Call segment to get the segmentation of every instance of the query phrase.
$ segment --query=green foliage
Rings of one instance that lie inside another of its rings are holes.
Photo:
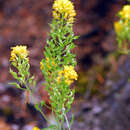
[[[123,24],[122,26],[122,30],[118,33],[117,34],[117,39],[119,50],[120,52],[124,54],[128,54],[130,51],[129,49],[128,51],[128,47],[130,44],[130,34],[129,36],[130,32],[130,21],[128,21],[128,25]],[[122,24],[124,22],[122,19]]]
[[[19,84],[15,82],[10,83],[8,84],[11,85],[15,86],[19,89],[24,89],[22,88],[21,88]]]
[[[42,59],[42,61],[43,67],[42,72],[46,81],[46,90],[48,91],[50,98],[50,102],[53,113],[57,114],[56,115],[56,119],[58,125],[59,121],[61,125],[58,126],[65,128],[64,127],[64,123],[62,123],[64,120],[66,113],[70,110],[71,106],[72,103],[74,99],[74,95],[75,91],[71,89],[69,85],[65,82],[65,78],[63,76],[62,79],[61,78],[60,82],[59,84],[57,80],[58,76],[58,72],[59,72],[64,69],[62,68],[66,65],[70,65],[74,66],[76,65],[75,54],[71,53],[71,50],[75,47],[75,43],[74,45],[73,41],[78,38],[78,36],[74,36],[74,34],[72,30],[72,26],[71,24],[67,24],[64,20],[56,21],[54,18],[51,25],[51,32],[47,41],[47,46],[46,44],[44,53],[45,59]],[[68,123],[69,127],[71,126]],[[45,103],[41,103],[42,105]]]
[[[45,81],[46,89],[49,95],[50,102],[52,113],[55,117],[56,125],[51,125],[47,128],[41,129],[44,130],[61,130],[61,129],[65,130],[64,124],[66,120],[68,129],[70,130],[74,118],[72,115],[72,119],[69,124],[69,122],[66,115],[69,110],[71,109],[71,105],[74,99],[75,90],[70,88],[70,84],[74,81],[72,80],[77,79],[77,73],[73,70],[77,63],[76,62],[75,56],[77,56],[71,52],[74,47],[75,49],[75,44],[72,42],[77,39],[78,39],[78,36],[74,36],[74,33],[72,29],[72,24],[66,22],[68,21],[64,19],[64,15],[63,14],[63,19],[61,15],[61,19],[57,20],[53,19],[51,24],[50,25],[51,29],[47,43],[45,47],[44,56],[45,58],[42,59],[41,64],[40,62],[41,67],[40,67],[44,76]],[[11,84],[16,86],[17,88],[26,90],[30,94],[33,99],[36,110],[38,110],[47,121],[49,123],[48,119],[47,119],[42,110],[44,106],[48,108],[51,108],[43,101],[39,102],[41,103],[37,103],[34,98],[33,94],[36,84],[36,82],[33,75],[32,77],[29,71],[30,67],[30,66],[28,58],[22,59],[16,53],[16,60],[15,62],[11,61],[11,67],[15,68],[16,72],[11,69],[13,68],[10,68],[10,72],[14,78],[15,79],[16,79],[18,83],[11,83]],[[18,51],[16,46],[14,53]],[[13,52],[12,55],[13,59],[15,58]],[[65,70],[65,67],[69,68]],[[25,86],[23,87],[20,86]]]
[[[70,125],[66,115],[69,110],[71,109],[71,105],[74,99],[74,96],[75,90],[71,89],[70,87],[70,83],[66,82],[66,79],[63,74],[61,74],[58,82],[59,72],[60,72],[64,71],[64,66],[73,66],[73,67],[77,64],[75,59],[75,55],[71,51],[75,46],[76,45],[72,42],[78,38],[78,36],[74,36],[74,34],[72,30],[72,24],[65,23],[67,22],[63,20],[57,21],[54,18],[51,25],[51,32],[47,41],[47,46],[46,44],[44,54],[45,58],[41,62],[43,66],[41,67],[42,72],[44,76],[45,80],[46,89],[49,95],[52,112],[55,116],[55,117],[57,124],[56,126],[54,125],[49,126],[48,128],[44,128],[43,130],[52,130],[56,129],[58,130],[65,129],[64,126],[65,119],[66,121],[69,130],[70,130],[70,128],[74,119],[73,116]],[[35,89],[36,83],[36,81],[29,71],[30,70],[30,66],[28,58],[22,59],[18,56],[17,55],[16,60],[17,61],[12,61],[11,64],[10,72],[14,78],[17,82],[10,83],[10,84],[15,86],[19,89],[21,89],[25,90],[30,93],[34,101],[34,105],[37,111],[38,110],[43,115],[45,119],[49,122],[42,110],[44,106],[48,108],[50,107],[44,102],[46,101],[41,101],[41,103],[37,103],[33,97],[33,93]],[[14,72],[12,68],[16,68]],[[71,78],[70,81],[72,80]]]
[[[33,84],[34,88],[36,85],[36,81],[34,80],[34,76],[30,76],[30,71],[29,73],[30,65],[27,59],[22,59],[19,57],[17,57],[17,62],[11,62],[11,66],[17,69],[17,72],[14,72],[10,67],[10,72],[11,74],[14,78],[15,79],[19,82],[17,83],[10,83],[10,84],[15,86],[20,89],[26,89],[24,90],[29,89],[30,89]],[[21,85],[24,85],[25,87],[26,88],[22,88]]]
[[[119,52],[123,54],[129,55],[130,53],[130,48],[129,50],[130,42],[130,5],[124,5],[123,9],[118,13],[118,15],[120,19],[118,23],[116,25],[118,26],[115,26],[115,29],[117,36],[116,38],[118,43]],[[130,77],[128,80],[129,83],[130,79]],[[130,2],[130,0],[126,0],[129,2]]]
[[[52,125],[47,128],[43,128],[42,130],[57,130],[57,129],[55,125]]]
[[[130,44],[130,34],[129,36],[130,32],[130,5],[124,5],[122,9],[122,10],[119,11],[117,16],[119,17],[119,21],[117,21],[114,23],[116,35],[117,35],[116,40],[117,38],[119,52],[124,54],[128,54],[130,52],[129,48]]]

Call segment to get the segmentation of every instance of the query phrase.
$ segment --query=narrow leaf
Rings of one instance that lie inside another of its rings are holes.
[[[43,128],[42,130],[56,130],[56,125],[52,125],[47,128]]]

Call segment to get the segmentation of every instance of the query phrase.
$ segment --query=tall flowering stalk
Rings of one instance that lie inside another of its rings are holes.
[[[77,73],[74,68],[76,65],[75,55],[71,51],[75,46],[76,45],[72,42],[79,37],[74,35],[73,29],[72,31],[74,21],[76,14],[73,3],[69,0],[55,0],[53,6],[52,5],[53,11],[52,10],[53,18],[51,25],[50,23],[51,30],[47,40],[47,43],[45,47],[44,56],[40,63],[40,68],[43,74],[45,81],[46,89],[49,95],[50,102],[51,108],[43,101],[40,102],[42,103],[37,103],[34,98],[33,95],[34,89],[36,85],[36,81],[34,80],[34,76],[31,76],[29,71],[30,67],[28,55],[29,53],[26,46],[21,46],[12,47],[10,62],[11,62],[10,72],[13,76],[18,82],[10,83],[16,86],[18,88],[27,91],[27,95],[31,94],[32,97],[35,105],[35,108],[42,114],[49,124],[49,120],[46,117],[42,110],[43,106],[45,106],[51,109],[52,110],[52,114],[55,118],[55,124],[51,124],[51,126],[47,126],[49,127],[44,129],[48,130],[65,130],[65,123],[67,126],[68,130],[70,130],[73,120],[73,115],[71,121],[68,120],[67,115],[71,108],[71,105],[74,99],[74,96],[75,90],[70,87],[70,86],[78,77]],[[12,66],[16,68],[18,72],[16,72],[12,70]],[[34,126],[33,130],[39,130],[39,128]],[[29,100],[27,100],[28,102],[29,104]]]
[[[130,48],[129,50],[130,44],[130,5],[124,5],[122,10],[120,11],[119,11],[118,15],[120,19],[114,23],[114,26],[117,37],[116,36],[118,44],[119,52],[125,54],[130,55]],[[130,80],[130,76],[128,80],[129,82]]]
[[[19,83],[9,83],[16,86],[17,88],[22,89],[27,91],[27,94],[31,89],[32,84],[35,88],[36,82],[34,79],[34,76],[31,76],[29,71],[30,67],[28,55],[29,51],[28,51],[26,46],[19,45],[21,46],[12,47],[11,55],[10,59],[11,67],[13,66],[14,67],[17,69],[17,73],[15,72],[10,68],[10,72],[13,76],[18,82]]]
[[[68,129],[70,130],[71,129],[71,125],[68,120],[66,114],[69,110],[70,112],[71,105],[74,99],[74,89],[71,89],[70,86],[74,81],[75,79],[76,81],[78,76],[74,68],[75,64],[76,66],[75,54],[71,53],[71,51],[75,46],[73,42],[73,40],[77,39],[78,37],[73,34],[72,28],[74,20],[74,16],[76,15],[73,4],[71,1],[67,0],[55,0],[53,6],[53,20],[51,26],[51,31],[49,35],[49,37],[47,41],[47,45],[45,46],[45,50],[44,54],[45,58],[40,62],[42,72],[46,81],[46,88],[49,94],[50,98],[50,102],[52,110],[52,113],[55,115],[57,123],[57,128],[58,130],[65,129],[64,126],[64,122],[66,121]]]
[[[114,24],[115,31],[117,36],[117,40],[119,49],[120,52],[124,54],[128,54],[130,52],[129,48],[130,42],[130,34],[129,36],[130,32],[130,5],[124,5],[123,9],[121,11],[120,10],[118,14],[119,18],[119,21],[116,21]]]

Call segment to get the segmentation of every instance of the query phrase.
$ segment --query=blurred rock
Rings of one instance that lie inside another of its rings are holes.
[[[0,119],[0,130],[12,130],[10,126],[9,124],[8,126],[7,122],[6,124],[3,119]]]
[[[17,124],[13,124],[11,127],[12,130],[19,130],[19,126]]]
[[[3,93],[6,89],[4,85],[5,84],[0,83],[0,93]]]

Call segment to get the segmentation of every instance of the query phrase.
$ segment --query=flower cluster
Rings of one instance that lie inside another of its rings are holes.
[[[57,81],[58,79],[59,84],[60,82],[62,77],[66,78],[65,79],[65,81],[69,86],[72,82],[73,83],[74,80],[77,80],[78,76],[76,71],[75,71],[73,66],[64,66],[64,70],[59,71]]]
[[[28,54],[27,47],[25,46],[19,45],[21,46],[11,47],[12,50],[11,53],[10,61],[16,61],[17,56],[18,57],[22,59],[28,59]]]
[[[120,33],[122,31],[124,31],[122,30],[128,27],[128,23],[130,19],[130,5],[125,5],[121,11],[119,12],[120,20],[115,22],[114,24],[114,28],[116,33]],[[127,30],[128,30],[128,29],[127,28]]]
[[[53,5],[53,17],[58,20],[63,16],[64,19],[67,20],[68,23],[73,23],[74,22],[74,18],[76,15],[76,13],[74,9],[73,3],[69,0],[55,0],[54,4]]]
[[[123,28],[123,23],[120,21],[116,21],[114,24],[114,28],[116,33],[122,32],[121,31]]]
[[[130,5],[125,5],[121,11],[120,10],[119,14],[123,19],[127,19],[130,20]]]
[[[129,36],[130,32],[130,5],[124,5],[122,10],[120,12],[119,10],[118,17],[119,15],[119,20],[114,23],[114,29],[116,33],[116,36],[118,37],[116,37],[118,45],[118,50],[120,53],[127,54],[130,52],[129,48],[130,38]]]
[[[41,60],[40,65],[40,66],[41,71],[44,67],[43,63],[42,62]]]
[[[37,127],[33,127],[33,129],[31,130],[41,130]]]
[[[51,61],[47,56],[46,61],[46,65],[50,70],[52,65],[55,66],[56,65],[53,58]],[[42,61],[40,63],[40,69],[43,70],[44,69],[44,65]]]

